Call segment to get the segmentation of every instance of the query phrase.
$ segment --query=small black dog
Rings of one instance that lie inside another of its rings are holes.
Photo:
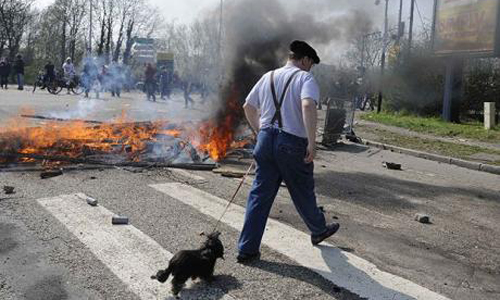
[[[151,276],[151,279],[156,279],[162,283],[166,282],[171,273],[173,277],[172,282],[172,292],[176,298],[184,286],[186,281],[190,278],[194,281],[197,277],[210,283],[213,279],[213,275],[215,264],[218,257],[223,259],[224,249],[223,245],[219,238],[220,232],[216,232],[208,235],[207,240],[203,243],[202,247],[196,250],[182,250],[176,253],[169,262],[167,269],[158,271],[156,275]]]

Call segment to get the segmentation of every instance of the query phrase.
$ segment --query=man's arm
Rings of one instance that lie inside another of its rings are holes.
[[[258,133],[260,129],[259,114],[257,108],[256,109],[253,105],[246,103],[245,103],[243,107],[247,120],[254,132],[254,133]]]
[[[316,106],[314,100],[310,99],[311,98],[307,98],[302,100],[302,108],[303,120],[307,135],[308,141],[307,151],[305,159],[305,163],[310,163],[314,160],[316,153],[316,135],[317,117],[317,113]]]

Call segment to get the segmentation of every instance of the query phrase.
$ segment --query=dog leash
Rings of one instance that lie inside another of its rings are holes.
[[[226,206],[223,212],[217,222],[213,228],[212,233],[216,230],[220,222],[230,206],[234,200],[236,196],[250,172],[254,166],[255,165],[255,161],[253,161],[246,173],[242,178],[242,179],[239,184],[231,199]]]

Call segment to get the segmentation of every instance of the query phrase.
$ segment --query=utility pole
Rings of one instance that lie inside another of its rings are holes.
[[[389,0],[385,0],[385,18],[384,27],[383,44],[381,62],[381,82],[379,85],[379,91],[377,107],[377,113],[381,113],[382,99],[383,99],[382,84],[381,84],[384,78],[385,69],[386,51],[386,47],[388,31],[388,4]]]
[[[223,57],[222,56],[222,40],[223,22],[223,0],[220,0],[220,10],[219,23],[218,42],[218,50],[219,58]]]
[[[409,32],[408,52],[408,58],[410,58],[412,45],[413,32],[413,28],[414,14],[415,0],[411,0],[411,6]]]
[[[399,44],[400,40],[400,39],[402,35],[402,16],[403,0],[400,0],[400,4],[398,20],[398,31],[397,40]]]
[[[398,30],[396,43],[398,48],[397,59],[397,65],[399,66],[400,62],[401,54],[400,56],[401,50],[401,37],[403,36],[403,32],[404,28],[402,26],[402,16],[403,0],[400,0],[399,14],[398,19]]]
[[[220,9],[219,22],[218,43],[217,48],[218,46],[217,52],[218,58],[217,62],[218,66],[218,79],[220,83],[223,81],[223,74],[222,55],[222,51],[223,21],[223,0],[220,0]]]

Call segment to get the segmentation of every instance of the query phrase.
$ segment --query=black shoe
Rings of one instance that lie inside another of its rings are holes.
[[[245,263],[249,263],[260,259],[260,253],[258,252],[259,253],[251,254],[239,253],[237,257],[237,262],[240,263],[244,264]]]
[[[328,225],[327,224],[327,229],[323,234],[317,235],[311,235],[311,241],[313,245],[317,245],[323,241],[337,232],[340,226],[338,223],[333,223]]]

